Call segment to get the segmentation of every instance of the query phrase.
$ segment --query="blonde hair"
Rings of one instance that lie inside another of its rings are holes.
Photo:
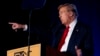
[[[76,6],[74,4],[66,3],[64,4],[62,4],[58,6],[58,10],[59,10],[63,7],[69,7],[70,10],[75,13],[76,16],[79,16],[78,13]]]

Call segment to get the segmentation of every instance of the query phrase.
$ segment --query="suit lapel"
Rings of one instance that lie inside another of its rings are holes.
[[[75,45],[78,45],[76,43],[78,40],[79,31],[80,31],[79,27],[79,23],[78,21],[72,33],[71,37],[69,41],[68,48],[68,50],[75,50]]]
[[[54,35],[55,37],[54,36],[55,40],[54,38],[55,43],[54,41],[54,47],[57,48],[58,48],[58,45],[60,41],[62,35],[65,27],[62,25],[59,27],[58,28]]]

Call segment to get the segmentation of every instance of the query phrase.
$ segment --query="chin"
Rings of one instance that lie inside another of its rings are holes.
[[[66,25],[64,24],[66,23],[62,22],[63,25]]]

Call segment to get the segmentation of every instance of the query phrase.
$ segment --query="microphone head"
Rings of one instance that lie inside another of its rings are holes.
[[[37,9],[41,9],[43,6],[44,8],[44,6],[46,2],[46,0],[23,0],[21,6],[22,9],[24,10],[28,10]]]

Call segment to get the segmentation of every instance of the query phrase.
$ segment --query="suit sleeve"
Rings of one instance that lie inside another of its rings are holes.
[[[92,30],[89,29],[91,28],[87,28],[87,30],[84,41],[84,46],[82,50],[82,52],[83,56],[93,56],[94,51],[93,46],[94,46],[93,43]]]

